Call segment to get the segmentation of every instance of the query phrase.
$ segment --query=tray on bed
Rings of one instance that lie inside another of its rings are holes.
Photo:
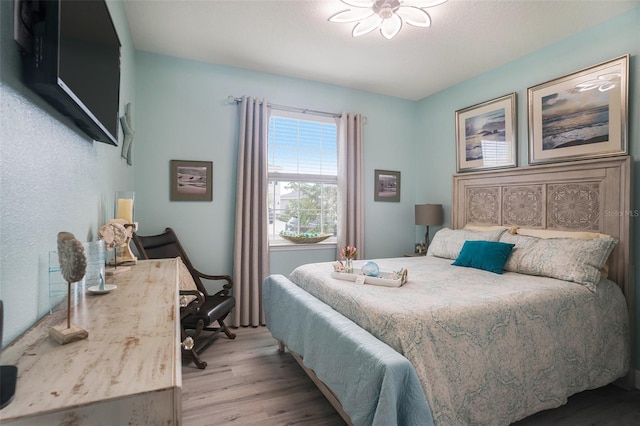
[[[361,284],[367,284],[391,287],[401,287],[407,280],[407,269],[403,269],[399,278],[394,278],[394,273],[380,272],[377,277],[368,276],[363,274],[362,273],[361,269],[354,269],[353,273],[337,272],[335,271],[331,273],[332,278],[348,281],[356,281],[360,277],[364,277],[364,282]]]

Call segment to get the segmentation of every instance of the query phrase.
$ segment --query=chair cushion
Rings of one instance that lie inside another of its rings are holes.
[[[207,326],[213,322],[225,317],[235,305],[235,298],[232,296],[224,296],[217,294],[213,295],[207,296],[204,304],[198,311],[187,316],[182,320],[182,325],[186,328],[195,328],[200,319],[204,320],[204,325]]]

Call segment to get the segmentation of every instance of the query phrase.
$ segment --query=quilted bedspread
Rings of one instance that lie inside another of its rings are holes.
[[[290,280],[333,308],[406,357],[414,366],[432,412],[435,423],[441,425],[506,425],[536,412],[562,405],[573,393],[606,385],[626,373],[629,367],[629,328],[624,296],[615,284],[606,280],[601,281],[595,293],[576,283],[507,272],[501,275],[469,268],[451,266],[451,260],[429,256],[417,258],[376,259],[381,271],[388,272],[405,268],[409,271],[407,283],[398,289],[331,279],[332,263],[305,264],[292,272]],[[353,267],[361,267],[364,261],[355,261]]]

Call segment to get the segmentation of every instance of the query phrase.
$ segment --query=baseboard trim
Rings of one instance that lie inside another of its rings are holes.
[[[640,370],[635,370],[635,388],[640,390]]]

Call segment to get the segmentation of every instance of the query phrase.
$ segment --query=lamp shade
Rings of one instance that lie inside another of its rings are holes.
[[[415,224],[420,225],[435,226],[443,224],[443,208],[441,204],[422,204],[418,205],[415,205]]]

